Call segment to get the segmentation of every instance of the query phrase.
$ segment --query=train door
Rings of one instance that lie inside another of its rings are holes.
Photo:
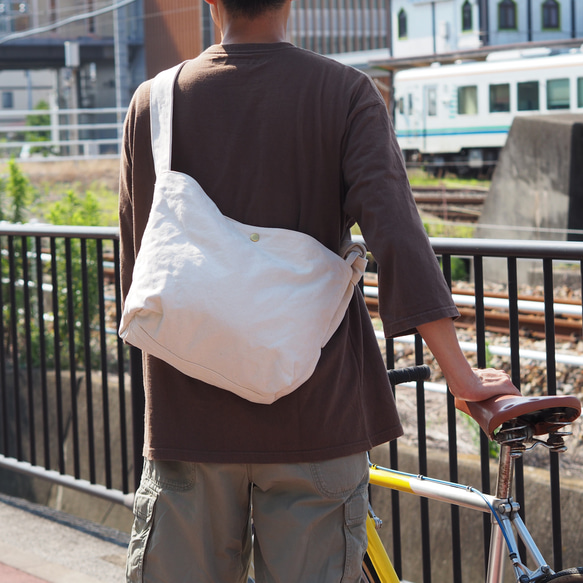
[[[398,83],[395,87],[395,130],[399,144],[407,159],[421,149],[422,127],[420,110],[421,106],[419,94],[420,89],[417,84]]]
[[[423,90],[422,119],[423,152],[431,151],[431,145],[428,143],[434,129],[435,121],[437,114],[437,85],[424,85]]]

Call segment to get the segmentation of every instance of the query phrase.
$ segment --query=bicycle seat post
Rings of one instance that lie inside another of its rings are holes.
[[[492,520],[488,570],[486,583],[494,583],[502,581],[504,566],[504,537],[493,515]],[[504,500],[509,499],[511,495],[514,470],[515,456],[512,455],[512,447],[507,444],[502,444],[500,448],[496,489],[496,498]]]
[[[496,497],[504,499],[506,498],[510,498],[512,490],[512,484],[514,472],[515,455],[512,454],[512,447],[508,444],[502,444],[500,447],[497,482],[496,489]]]

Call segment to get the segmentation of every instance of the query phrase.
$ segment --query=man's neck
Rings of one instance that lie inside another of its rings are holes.
[[[253,19],[241,18],[231,18],[227,15],[223,13],[223,18],[221,24],[222,44],[272,43],[282,42],[286,40],[287,36],[287,23],[289,15],[289,8],[290,4],[288,3],[281,9],[269,11],[259,17]]]

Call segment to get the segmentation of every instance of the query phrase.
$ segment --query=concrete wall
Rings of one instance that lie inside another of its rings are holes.
[[[120,505],[38,479],[0,467],[0,492],[25,499],[126,532],[131,528],[132,514],[130,510]],[[119,385],[115,376],[108,379],[109,437],[111,444],[112,486],[118,489],[122,489],[121,462],[121,437],[119,395]],[[102,418],[103,394],[100,374],[93,374],[92,379],[92,405],[94,425],[96,480],[100,484],[105,484],[105,464],[104,445],[105,425]],[[80,478],[89,479],[89,436],[87,432],[87,383],[80,372],[76,384],[76,405],[79,422],[79,440]],[[74,455],[72,414],[73,404],[69,372],[63,371],[61,375],[65,470],[67,474],[74,474],[73,459]],[[54,373],[48,373],[47,394],[51,468],[58,470],[58,446],[56,439],[58,431],[56,389]],[[36,463],[43,466],[44,450],[42,401],[40,376],[35,372],[33,381],[35,406],[32,411],[36,433]],[[16,455],[16,412],[14,400],[13,380],[9,369],[6,389],[8,425],[6,429],[8,443],[3,445],[11,457]],[[24,456],[30,461],[30,437],[31,415],[26,398],[25,379],[21,377],[19,413]],[[133,470],[130,401],[130,383],[128,378],[125,383],[126,421],[128,432],[128,477],[130,490],[133,490]]]
[[[549,481],[548,471],[525,466],[526,500],[526,523],[533,537],[546,560],[553,566]],[[583,485],[582,481],[562,479],[561,485],[563,533],[563,562],[565,568],[583,564],[583,531],[580,527],[580,513],[583,506]],[[403,492],[399,495],[401,519],[401,543],[403,555],[403,578],[414,583],[422,583],[422,568],[420,513],[420,498]],[[432,561],[432,580],[439,582],[452,581],[451,513],[449,504],[429,500],[430,528],[430,541]],[[464,581],[484,581],[484,555],[482,529],[483,514],[467,509],[460,509],[462,552],[462,576]],[[385,523],[380,532],[381,537],[390,556],[392,554],[391,491],[378,487],[373,487],[372,500],[374,511]],[[479,459],[475,456],[459,455],[459,482],[477,487],[481,484]],[[448,480],[448,456],[447,452],[433,451],[429,453],[429,476]],[[399,446],[399,470],[418,474],[418,452],[412,447]],[[381,446],[372,451],[371,458],[376,464],[390,467],[388,446]],[[491,488],[495,490],[496,465],[491,466],[492,483]],[[508,569],[505,580],[513,580]]]
[[[493,238],[556,240],[567,240],[566,233],[545,231],[545,229],[583,229],[583,125],[583,114],[563,114],[559,115],[519,117],[514,119],[508,138],[493,176],[491,187],[478,224],[477,236]],[[505,227],[495,230],[487,229],[485,225],[496,225]]]
[[[583,114],[568,114],[515,117],[506,144],[501,153],[475,235],[481,238],[544,240],[583,240],[583,234],[568,233],[567,230],[583,230]],[[487,281],[506,281],[506,261],[490,259],[485,262],[484,271]],[[519,278],[523,283],[539,284],[540,264],[521,261],[519,265]]]

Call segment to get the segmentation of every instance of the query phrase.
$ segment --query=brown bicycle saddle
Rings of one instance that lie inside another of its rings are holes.
[[[455,399],[456,408],[474,418],[489,438],[493,439],[495,431],[504,423],[513,419],[520,419],[534,428],[534,435],[542,435],[559,429],[561,424],[568,424],[577,419],[581,413],[581,403],[578,398],[572,395],[542,396],[531,396],[499,395],[483,401],[471,402]]]

